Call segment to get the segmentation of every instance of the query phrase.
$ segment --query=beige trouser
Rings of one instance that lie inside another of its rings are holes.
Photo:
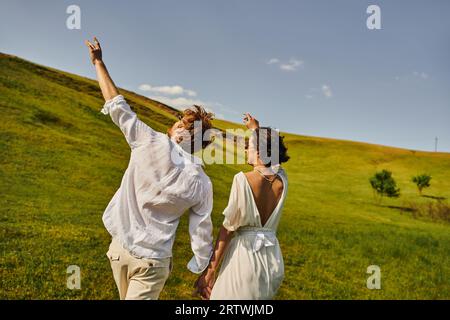
[[[155,259],[134,257],[125,249],[121,245],[117,240],[113,238],[107,253],[111,266],[116,284],[118,288],[121,300],[143,300],[158,299],[159,295],[162,290],[167,279],[172,269],[172,258]]]

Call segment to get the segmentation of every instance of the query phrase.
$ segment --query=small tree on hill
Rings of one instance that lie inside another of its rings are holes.
[[[430,180],[433,178],[429,175],[425,174],[422,174],[412,177],[412,182],[416,184],[418,188],[420,194],[422,194],[422,190],[425,188],[430,187]]]
[[[381,203],[383,196],[391,197],[395,198],[400,196],[400,190],[397,186],[391,172],[386,170],[382,170],[381,172],[377,172],[374,176],[369,179],[371,185],[374,191],[374,195],[378,196],[378,203]]]

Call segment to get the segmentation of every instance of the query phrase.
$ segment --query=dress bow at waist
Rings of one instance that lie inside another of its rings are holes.
[[[242,227],[237,230],[239,235],[250,234],[255,235],[255,239],[253,243],[253,247],[252,251],[255,252],[259,251],[261,248],[265,247],[274,246],[276,243],[276,238],[275,231],[269,228],[249,227]]]

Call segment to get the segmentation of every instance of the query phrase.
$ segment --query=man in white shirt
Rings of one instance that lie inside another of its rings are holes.
[[[112,120],[122,131],[131,149],[130,161],[122,179],[121,184],[108,205],[103,216],[104,225],[113,238],[107,253],[121,299],[157,299],[168,277],[172,267],[172,248],[180,216],[189,208],[189,228],[192,250],[194,255],[187,266],[192,273],[201,273],[207,266],[212,253],[212,229],[211,214],[213,203],[213,194],[211,181],[203,171],[201,160],[193,155],[193,146],[206,147],[210,141],[193,142],[198,137],[203,138],[203,133],[211,127],[212,114],[197,106],[183,111],[183,117],[170,128],[167,135],[154,130],[138,119],[114,84],[102,60],[102,52],[98,40],[94,37],[94,43],[85,42],[89,49],[91,60],[95,67],[100,87],[106,102],[100,112],[110,115]],[[201,135],[199,135],[194,122],[201,122]]]

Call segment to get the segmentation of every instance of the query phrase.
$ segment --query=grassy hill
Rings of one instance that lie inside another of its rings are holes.
[[[28,62],[13,56],[0,54],[0,111],[2,116],[0,142],[0,273],[1,299],[110,299],[118,297],[106,253],[110,239],[102,224],[102,213],[118,186],[129,159],[129,149],[120,131],[109,118],[99,112],[103,103],[98,86],[95,81]],[[355,142],[287,134],[286,139],[291,159],[285,167],[290,181],[288,197],[278,233],[285,261],[286,277],[278,295],[279,299],[450,299],[450,224],[442,219],[436,219],[420,213],[439,201],[444,207],[450,195],[450,154],[421,152]],[[162,299],[190,299],[195,276],[185,268],[191,256],[186,216],[180,224],[174,249],[174,269],[161,296]],[[131,92],[121,91],[142,120],[157,130],[164,131],[175,119],[176,110]],[[225,208],[233,175],[246,166],[212,165],[206,168],[213,182],[215,199],[213,217],[216,232],[222,221],[221,211]],[[374,200],[368,180],[376,171],[384,168],[392,171],[403,195],[397,199],[386,199],[379,205]],[[433,175],[432,186],[420,197],[410,180],[411,176],[423,172]],[[66,287],[68,265],[78,265],[81,269],[81,290],[70,291]],[[367,290],[366,284],[368,265],[378,265],[381,269],[381,290]],[[214,126],[224,129],[231,124],[217,120]]]

